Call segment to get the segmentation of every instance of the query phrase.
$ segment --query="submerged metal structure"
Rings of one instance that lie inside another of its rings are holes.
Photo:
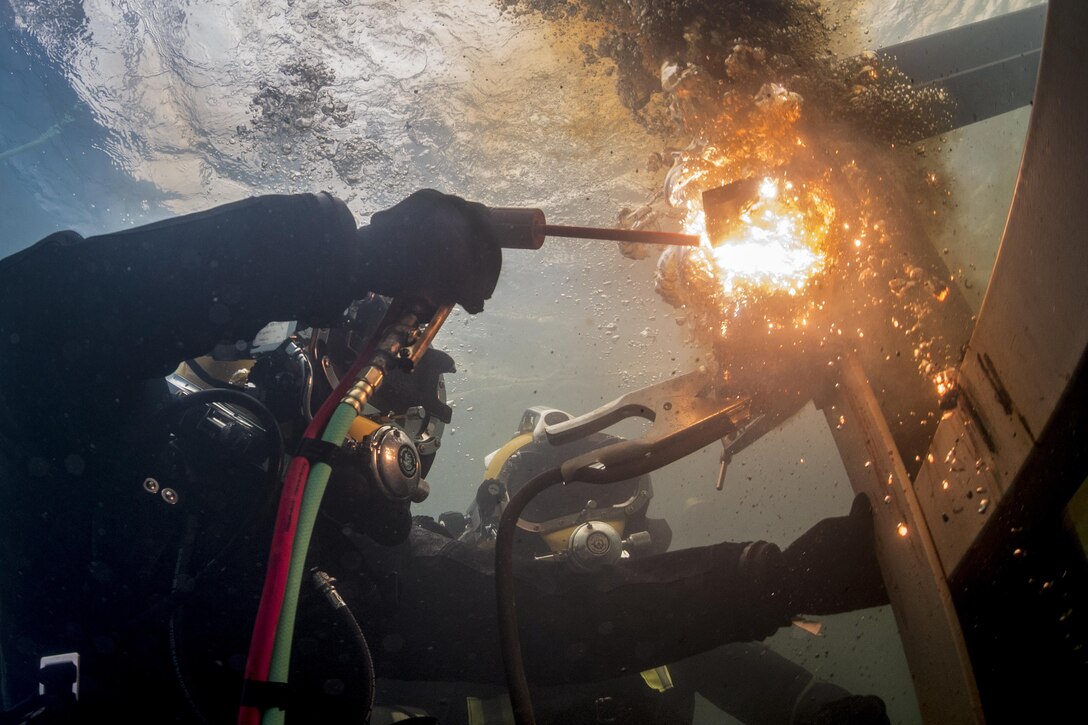
[[[1087,667],[1084,606],[1088,603],[1088,580],[1082,544],[1070,530],[1070,503],[1088,476],[1088,442],[1085,429],[1088,285],[1088,208],[1082,198],[1088,186],[1088,140],[1083,131],[1088,105],[1085,83],[1088,54],[1082,40],[1088,29],[1088,6],[1076,0],[1052,0],[1048,6],[1030,123],[1016,187],[992,276],[933,439],[914,476],[861,362],[851,356],[843,360],[819,405],[824,411],[855,490],[868,494],[875,504],[878,551],[923,718],[928,722],[957,723],[1018,720],[1025,710],[1045,719],[1048,713],[1076,711]],[[989,50],[1006,53],[1002,60],[957,74],[989,85],[1006,78],[1008,97],[988,100],[959,120],[964,123],[1011,108],[1036,57],[1033,51],[990,41]],[[979,48],[963,38],[985,36],[960,29],[927,40],[960,43],[966,54]],[[1043,7],[1015,14],[1021,23],[1037,23]],[[1006,20],[996,39],[1017,35]],[[917,56],[920,66],[934,54],[925,51]],[[853,424],[836,425],[842,415]]]

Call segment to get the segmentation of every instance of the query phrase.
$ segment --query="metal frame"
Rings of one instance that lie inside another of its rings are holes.
[[[1085,80],[1088,57],[1083,44],[1083,33],[1088,32],[1088,4],[1074,0],[1051,0],[1038,84],[1020,173],[1001,246],[977,322],[959,370],[959,405],[938,428],[930,458],[925,461],[916,482],[929,520],[948,516],[950,524],[937,527],[936,534],[944,568],[951,574],[1016,485],[1020,475],[1046,429],[1061,422],[1055,419],[1065,394],[1081,371],[1088,345],[1088,238],[1088,208],[1083,197],[1088,191],[1088,136],[1083,131],[1088,108]],[[977,505],[980,494],[988,499],[984,511]],[[1066,500],[1081,481],[1075,479]],[[952,507],[956,501],[977,504]]]
[[[1002,242],[984,302],[958,372],[956,405],[941,421],[913,483],[860,361],[845,356],[819,405],[824,412],[856,491],[867,493],[874,502],[878,552],[923,715],[927,722],[958,723],[982,722],[985,717],[971,657],[980,636],[960,624],[1005,620],[1008,630],[1032,626],[1028,615],[1000,596],[978,595],[983,584],[997,588],[998,570],[1021,552],[1013,543],[1033,534],[1049,541],[1064,508],[1088,474],[1088,448],[1081,419],[1088,401],[1088,202],[1088,135],[1083,130],[1088,113],[1088,54],[1082,40],[1088,32],[1088,4],[1080,0],[1050,0],[1031,118],[1021,168]],[[1033,667],[1046,666],[1047,653],[1033,662],[1017,661],[1019,654],[990,647],[973,655],[984,659],[989,717],[1017,717],[1007,708],[1027,694],[1013,684]],[[1084,571],[1065,584],[1083,597]],[[1038,716],[1045,697],[1037,692],[1027,695]],[[1070,686],[1062,701],[1075,704],[1080,691]],[[1024,63],[1032,53],[1011,49],[1009,55]],[[1042,12],[1041,8],[1021,15],[1030,19]],[[989,661],[997,649],[1001,662]]]
[[[884,416],[859,361],[851,355],[841,359],[831,386],[816,402],[826,418],[855,492],[866,494],[873,503],[876,550],[912,676],[921,713],[927,722],[954,723],[977,723],[983,721],[982,708],[966,645],[945,574],[926,518]]]
[[[955,108],[942,132],[986,119],[1031,103],[1038,71],[1046,8],[1045,4],[1029,8],[882,48],[877,53],[891,59],[896,67],[908,76],[916,87],[940,86],[955,99]]]

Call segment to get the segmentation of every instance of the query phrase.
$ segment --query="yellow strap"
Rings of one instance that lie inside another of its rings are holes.
[[[202,356],[194,359],[207,374],[223,383],[227,383],[239,370],[251,368],[255,361],[251,359],[245,359],[233,361],[216,361],[210,356]],[[187,363],[183,362],[173,372],[199,388],[206,389],[210,386],[196,374]]]

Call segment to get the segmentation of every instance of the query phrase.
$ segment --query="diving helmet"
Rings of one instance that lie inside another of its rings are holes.
[[[530,501],[518,521],[518,552],[533,554],[538,559],[562,559],[578,570],[590,571],[625,557],[664,551],[672,538],[667,522],[647,518],[646,511],[653,494],[650,476],[645,475],[609,484],[569,483],[544,490]],[[570,459],[621,440],[613,435],[596,433],[562,445],[550,444],[544,429],[572,418],[563,410],[534,405],[523,413],[515,435],[507,444],[485,457],[485,478],[463,518],[444,514],[441,519],[462,520],[460,539],[485,547],[493,546],[502,512],[512,497],[535,476]]]

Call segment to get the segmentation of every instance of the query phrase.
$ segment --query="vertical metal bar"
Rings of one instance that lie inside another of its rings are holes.
[[[826,417],[855,492],[867,494],[873,503],[877,553],[924,719],[936,723],[983,723],[982,707],[966,645],[944,572],[924,517],[886,421],[859,362],[852,356],[843,356],[835,383],[817,404]]]

